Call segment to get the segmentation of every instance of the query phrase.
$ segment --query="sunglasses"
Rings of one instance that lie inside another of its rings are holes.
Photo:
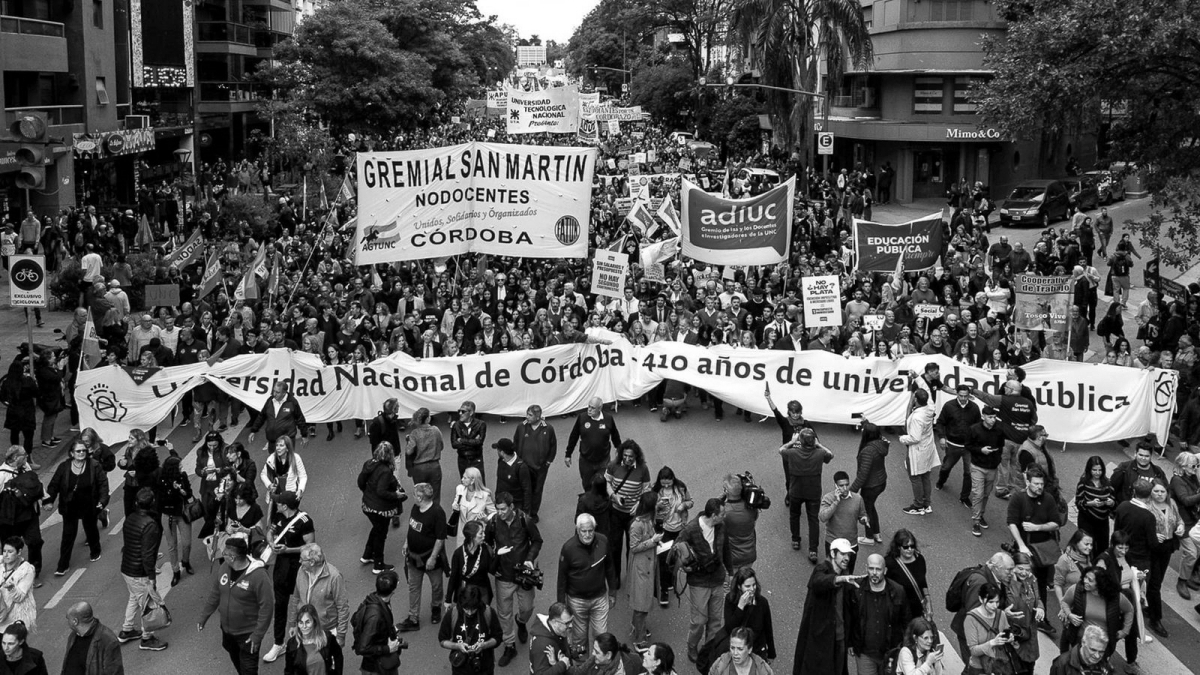
[[[902,549],[915,549],[916,547],[915,543],[907,543],[909,544],[904,544],[899,547]]]

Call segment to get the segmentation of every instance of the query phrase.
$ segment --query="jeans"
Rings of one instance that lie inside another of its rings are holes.
[[[593,463],[586,459],[581,453],[578,458],[577,464],[582,486],[584,492],[591,490],[591,483],[593,478],[596,473],[602,473],[605,471],[607,464],[599,464]]]
[[[573,619],[568,637],[568,641],[574,653],[578,653],[580,649],[590,644],[591,640],[596,636],[607,632],[607,625],[610,608],[608,596],[603,594],[595,598],[589,599],[583,599],[570,596],[566,596],[567,604],[573,612]]]
[[[48,413],[43,412],[43,417],[41,431],[41,441],[44,445],[50,443],[54,436],[54,430],[58,412]]]
[[[960,501],[969,499],[971,484],[970,474],[971,466],[970,454],[966,451],[964,446],[946,441],[945,446],[945,456],[943,460],[936,485],[940,489],[947,481],[953,468],[962,459],[962,482],[960,492]]]
[[[426,576],[430,579],[431,595],[431,608],[440,611],[444,600],[444,577],[442,569],[438,567],[432,570],[428,570],[423,567],[417,567],[410,558],[406,563],[406,574],[409,592],[409,621],[419,622],[420,601],[423,588],[423,580]]]
[[[13,445],[21,444],[20,440],[23,434],[24,438],[23,448],[24,447],[28,456],[32,461],[33,453],[33,444],[34,428],[23,428],[19,429],[12,429],[10,435],[10,443]]]
[[[182,569],[182,563],[190,564],[191,539],[192,535],[192,523],[179,516],[167,516],[167,526],[164,532],[164,536],[167,546],[167,555],[172,568],[177,570]]]
[[[148,600],[153,600],[157,605],[162,603],[161,597],[155,587],[154,579],[150,577],[134,577],[122,574],[128,589],[129,595],[122,627],[122,631],[133,631],[140,625],[142,614],[147,605]],[[142,639],[149,639],[154,633],[142,630]]]
[[[549,468],[549,463],[539,469],[535,470],[531,468],[530,473],[532,494],[528,496],[528,515],[534,518],[538,518],[538,514],[542,502],[544,487],[548,476]]]
[[[996,483],[997,475],[997,469],[985,469],[972,465],[971,470],[971,485],[972,523],[978,523],[983,516],[992,490]]]
[[[815,552],[820,535],[820,526],[818,516],[820,502],[819,498],[811,499],[792,496],[790,500],[789,511],[789,524],[793,543],[801,541],[799,525],[800,512],[803,507],[807,511],[809,550]]]
[[[295,587],[300,566],[298,553],[297,554],[276,555],[273,572],[274,612],[273,628],[275,645],[285,645],[288,607],[290,599]]]
[[[724,590],[722,586],[710,587],[700,587],[692,585],[688,587],[689,615],[689,626],[687,642],[688,654],[696,653],[700,646],[704,645],[722,629],[724,621]]]
[[[474,467],[478,469],[486,484],[486,472],[483,461],[482,454],[474,453],[468,457],[464,457],[463,453],[460,451],[458,455],[457,464],[459,478],[461,478],[467,468]]]
[[[385,548],[390,518],[380,514],[368,512],[363,512],[372,525],[361,558],[373,561],[378,565],[383,564],[385,559]]]
[[[866,527],[866,537],[873,538],[881,533],[878,511],[876,507],[876,502],[878,498],[886,489],[886,483],[875,487],[865,487],[861,489],[860,494],[864,502],[864,506],[868,519],[868,523]]]
[[[878,658],[860,653],[855,656],[856,664],[856,671],[858,675],[891,675],[886,673],[886,658]]]
[[[503,643],[507,646],[516,646],[517,624],[526,625],[532,616],[535,597],[534,589],[524,589],[518,584],[497,579],[496,584],[496,610],[503,633]],[[514,617],[513,605],[516,598],[517,610]]]
[[[913,494],[913,504],[919,507],[926,507],[930,506],[931,486],[931,477],[932,471],[927,471],[921,474],[909,476]]]
[[[1200,552],[1200,543],[1197,538],[1191,535],[1192,528],[1189,528],[1188,533],[1182,538],[1180,546],[1181,565],[1179,574],[1179,578],[1186,582],[1191,579],[1192,573],[1195,568]]]
[[[430,461],[413,465],[410,469],[409,472],[414,484],[427,483],[431,485],[433,489],[433,500],[435,504],[440,504],[440,499],[442,483],[442,472],[439,463]]]
[[[997,470],[998,472],[995,488],[997,496],[1004,495],[1024,490],[1024,478],[1020,471],[1017,456],[1020,445],[1006,439],[1004,446],[1001,462]]]
[[[259,661],[259,653],[251,653],[251,634],[235,635],[222,631],[222,646],[229,656],[235,668],[236,675],[258,675]]]
[[[95,511],[90,510],[84,514],[72,513],[63,513],[63,532],[60,547],[60,555],[57,570],[64,571],[69,570],[72,552],[80,523],[82,524],[92,559],[101,555],[101,546]]]

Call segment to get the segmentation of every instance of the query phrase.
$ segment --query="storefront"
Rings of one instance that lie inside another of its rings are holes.
[[[140,183],[138,163],[143,153],[155,150],[155,133],[152,127],[109,132],[74,134],[74,154],[76,162],[76,191],[78,203],[107,207],[133,208],[137,201],[137,191]]]

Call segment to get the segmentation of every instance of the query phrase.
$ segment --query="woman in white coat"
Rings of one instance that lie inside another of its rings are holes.
[[[458,525],[457,546],[463,546],[463,528],[470,521],[480,521],[484,523],[492,518],[496,511],[493,495],[484,482],[481,472],[476,467],[468,467],[463,474],[460,484],[456,486],[454,500],[451,508],[452,512],[458,511]]]
[[[304,464],[300,456],[294,452],[292,437],[282,436],[277,439],[271,454],[264,463],[259,477],[266,490],[266,497],[268,504],[267,519],[273,518],[276,509],[274,499],[283,492],[294,492],[298,498],[302,498],[307,486],[307,475]]]
[[[931,489],[931,472],[941,466],[933,431],[936,413],[927,391],[919,389],[913,393],[914,407],[907,419],[906,432],[899,440],[908,447],[906,461],[914,498],[913,503],[902,510],[911,515],[925,515],[933,512],[930,505]]]
[[[0,632],[16,621],[22,621],[30,633],[36,632],[37,606],[32,591],[35,578],[35,569],[21,554],[25,542],[18,535],[4,540],[0,562],[0,600],[3,604],[0,608]]]

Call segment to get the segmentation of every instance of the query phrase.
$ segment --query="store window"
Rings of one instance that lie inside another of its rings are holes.
[[[93,0],[92,7],[92,20],[94,28],[103,29],[104,27],[104,9],[102,0]]]
[[[914,114],[929,114],[933,115],[942,114],[944,110],[944,79],[940,77],[915,77],[914,82]]]

